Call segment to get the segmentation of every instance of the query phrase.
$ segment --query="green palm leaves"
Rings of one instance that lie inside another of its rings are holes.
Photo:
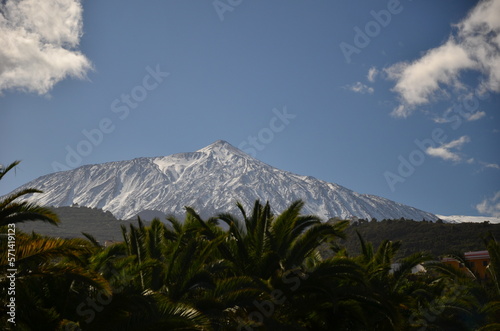
[[[29,188],[18,192],[16,192],[0,200],[0,226],[4,226],[13,223],[19,223],[29,221],[35,221],[37,220],[47,222],[56,225],[59,221],[58,217],[50,209],[26,202],[15,202],[21,197],[31,194],[40,193],[43,192],[33,188]],[[11,170],[15,168],[21,161],[16,161],[4,168],[0,167],[0,180]]]
[[[336,238],[343,237],[343,230],[347,225],[346,221],[333,224],[322,223],[316,216],[300,216],[300,211],[303,206],[303,201],[297,201],[276,217],[271,213],[269,204],[263,205],[256,200],[251,215],[247,215],[242,205],[238,203],[243,219],[239,220],[231,214],[222,214],[218,218],[229,226],[229,239],[228,244],[224,246],[225,257],[229,259],[241,273],[267,279],[275,273],[284,271],[305,264],[308,258],[313,258],[315,252],[322,243]]]
[[[18,232],[16,236],[15,297],[18,307],[16,311],[16,324],[21,329],[55,329],[63,319],[76,319],[76,302],[92,296],[95,291],[100,291],[110,296],[111,291],[108,281],[99,274],[87,269],[80,261],[84,256],[90,254],[92,249],[88,241],[81,239],[66,239],[42,237],[36,234],[28,235]],[[12,268],[7,262],[7,255],[3,250],[0,256],[0,288],[2,288],[2,303],[7,297],[6,292],[10,280],[5,277]],[[5,316],[5,304],[0,309],[2,323]],[[2,236],[0,240],[1,247],[6,247],[6,237]]]

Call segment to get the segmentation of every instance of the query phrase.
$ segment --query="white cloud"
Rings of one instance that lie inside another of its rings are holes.
[[[349,86],[346,86],[347,89],[354,92],[364,94],[368,93],[371,94],[374,92],[374,89],[360,82],[357,82]]]
[[[481,162],[481,163],[485,168],[489,168],[496,169],[500,170],[500,166],[499,164],[491,163]]]
[[[486,198],[481,202],[475,206],[476,209],[479,213],[484,214],[495,217],[500,217],[500,191],[497,191],[492,198]]]
[[[453,108],[450,108],[446,109],[441,117],[435,117],[434,116],[433,121],[438,124],[448,123],[452,120],[447,116],[453,111]]]
[[[460,156],[442,147],[434,148],[430,147],[425,151],[428,155],[441,158],[445,160],[459,161],[460,160]]]
[[[464,112],[461,105],[455,105],[445,110],[441,116],[434,115],[432,119],[435,123],[440,124],[461,121],[462,118],[470,122],[472,121],[476,121],[486,116],[486,112],[482,111],[468,112]],[[463,103],[467,110],[467,106],[464,101]],[[457,114],[452,114],[454,112]],[[477,99],[472,99],[475,100]]]
[[[483,111],[479,111],[470,115],[467,119],[469,121],[473,121],[478,120],[484,117],[487,114]]]
[[[421,57],[412,62],[405,62],[397,63],[385,69],[389,79],[396,81],[393,90],[398,93],[402,103],[392,111],[392,115],[399,117],[408,117],[416,107],[430,102],[440,96],[449,94],[447,88],[451,88],[455,91],[460,91],[466,88],[460,80],[460,74],[468,69],[478,72],[482,75],[482,80],[478,87],[479,92],[500,92],[500,20],[497,15],[500,11],[500,0],[483,0],[478,3],[475,8],[471,10],[466,18],[456,25],[457,29],[456,36],[450,36],[448,40],[440,46],[429,50]]]
[[[52,1],[24,0],[18,1],[8,0],[0,5],[0,67],[0,93],[7,89],[14,89],[41,94],[47,94],[56,83],[69,76],[82,79],[86,77],[86,72],[92,68],[90,61],[80,52],[76,49],[82,34],[82,8],[80,0],[64,0]]]
[[[462,146],[466,143],[470,142],[470,138],[467,136],[463,136],[446,144],[442,144],[441,146],[437,147],[429,147],[426,149],[426,153],[431,156],[442,158],[444,160],[458,162],[462,160],[462,158],[459,154],[451,150],[460,150]]]
[[[368,81],[373,82],[375,81],[376,77],[377,76],[379,72],[377,68],[375,67],[371,67],[368,72],[367,77]]]
[[[433,121],[438,124],[449,123],[450,121],[444,118],[440,117],[436,118],[433,118]]]

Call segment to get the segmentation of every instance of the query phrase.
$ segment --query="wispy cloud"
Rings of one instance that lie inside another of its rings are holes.
[[[354,83],[354,84],[346,86],[347,89],[356,93],[366,94],[367,93],[372,94],[374,91],[374,89],[360,82],[359,82]]]
[[[448,123],[451,121],[447,119],[442,117],[435,117],[437,118],[433,118],[433,121],[438,124]]]
[[[377,68],[375,67],[371,67],[368,72],[367,77],[368,81],[373,82],[375,81],[376,77],[377,76],[379,72]]]
[[[487,115],[486,114],[484,111],[478,111],[470,115],[467,119],[469,121],[475,121],[480,119]]]
[[[429,147],[426,149],[426,153],[431,156],[441,158],[444,160],[457,162],[462,161],[462,157],[455,150],[460,150],[464,144],[470,142],[470,138],[467,136],[463,136],[446,144],[442,144],[441,146],[437,147]]]
[[[0,93],[7,89],[15,89],[27,92],[35,92],[39,94],[47,94],[56,83],[69,76],[81,79],[85,78],[87,71],[91,69],[91,63],[82,53],[77,50],[82,33],[82,8],[80,0],[41,1],[37,0],[9,0],[0,2],[0,66]]]
[[[489,215],[489,216],[500,217],[500,191],[498,191],[490,198],[486,198],[481,202],[475,206],[476,209],[479,213]]]
[[[453,112],[453,108],[449,108],[445,111],[444,111],[443,115],[439,117],[435,117],[432,119],[435,123],[439,124],[448,123],[452,121],[452,120],[449,116],[449,114]]]
[[[453,108],[449,108],[445,111],[444,111],[443,115],[438,117],[435,117],[432,119],[435,123],[439,124],[448,123],[458,120],[456,118],[460,115],[452,115],[453,111],[454,111]],[[482,111],[477,111],[473,113],[461,113],[461,116],[465,119],[470,122],[472,121],[476,121],[486,116],[486,112]]]
[[[397,82],[393,89],[399,96],[402,103],[393,110],[392,114],[397,117],[408,117],[416,107],[430,102],[436,98],[448,94],[448,87],[455,91],[461,91],[467,88],[460,80],[460,74],[467,70],[473,70],[482,74],[482,79],[477,89],[483,93],[489,91],[500,92],[500,20],[498,16],[500,9],[500,0],[483,0],[478,3],[475,8],[471,10],[466,18],[456,25],[457,29],[456,35],[450,36],[448,40],[440,46],[429,50],[421,57],[412,62],[405,62],[397,63],[385,69],[388,78]]]
[[[479,162],[486,168],[496,169],[500,170],[500,165],[498,164],[493,163]]]

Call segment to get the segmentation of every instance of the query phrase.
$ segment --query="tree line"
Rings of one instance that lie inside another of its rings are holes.
[[[346,238],[341,240],[340,243],[347,248],[348,251],[354,254],[360,254],[360,246],[355,232],[362,234],[363,238],[377,246],[386,239],[394,241],[399,239],[403,244],[396,257],[403,257],[419,251],[425,251],[431,254],[436,258],[452,253],[485,250],[485,246],[484,242],[491,233],[495,238],[500,238],[500,224],[491,224],[486,222],[480,223],[445,223],[441,221],[434,222],[426,221],[416,221],[405,219],[391,220],[393,219],[386,219],[379,221],[376,220],[370,221],[359,220],[346,229]]]

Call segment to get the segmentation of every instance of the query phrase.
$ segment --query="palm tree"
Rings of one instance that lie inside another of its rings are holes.
[[[395,263],[395,257],[402,243],[398,241],[394,242],[386,240],[382,242],[375,251],[373,245],[364,241],[359,231],[357,234],[360,241],[361,249],[361,254],[353,259],[363,268],[369,284],[371,292],[375,299],[379,304],[376,309],[371,311],[371,329],[376,330],[397,330],[407,327],[408,320],[412,313],[411,308],[418,304],[418,298],[424,298],[423,301],[427,301],[429,293],[425,291],[426,285],[419,281],[417,276],[412,276],[412,270],[419,265],[434,259],[427,253],[418,252],[400,260],[399,263]]]
[[[110,296],[110,289],[108,283],[102,276],[79,265],[78,261],[84,255],[90,253],[90,248],[86,240],[80,239],[65,239],[45,237],[37,234],[28,235],[18,231],[16,235],[15,290],[15,297],[18,304],[16,311],[16,323],[19,328],[38,329],[55,329],[64,321],[79,321],[77,305],[81,302],[99,292]],[[3,251],[0,255],[0,287],[2,291],[1,320],[6,316],[5,307],[10,280],[6,277],[13,268],[9,263],[7,252]],[[1,237],[0,242],[1,247],[7,246],[7,238]]]
[[[106,248],[98,247],[98,252],[91,257],[90,264],[95,270],[99,270],[107,275],[114,288],[113,301],[87,327],[94,329],[114,325],[124,329],[143,328],[193,329],[207,330],[216,325],[227,325],[230,313],[223,312],[247,292],[242,289],[248,284],[241,279],[225,279],[227,264],[219,258],[217,247],[226,236],[221,229],[217,237],[208,238],[205,226],[211,227],[212,234],[217,231],[214,225],[208,225],[192,209],[187,208],[186,218],[183,223],[172,217],[168,218],[169,226],[155,218],[147,227],[139,217],[137,226],[131,225],[127,228],[122,226],[123,241]]]
[[[313,257],[319,246],[324,242],[337,238],[344,238],[343,231],[348,224],[347,220],[333,224],[323,223],[318,217],[310,215],[299,215],[304,203],[300,201],[295,201],[284,211],[276,217],[272,214],[269,203],[262,205],[258,199],[254,205],[251,216],[247,214],[243,206],[239,202],[237,205],[243,217],[242,222],[230,214],[222,214],[217,217],[229,226],[229,241],[221,246],[221,252],[234,266],[238,273],[264,279],[268,279],[277,273],[303,266],[309,258]]]
[[[9,224],[40,220],[41,221],[56,225],[59,223],[58,216],[48,208],[29,203],[25,201],[23,202],[15,202],[21,197],[31,194],[42,193],[42,191],[32,188],[27,188],[7,196],[0,200],[0,227]],[[11,170],[15,168],[21,161],[16,161],[5,167],[6,168],[0,167],[0,180]]]
[[[210,330],[212,321],[192,304],[190,294],[196,292],[193,278],[189,277],[189,267],[193,256],[184,256],[178,261],[172,263],[174,254],[182,255],[183,246],[175,250],[176,233],[156,218],[148,226],[138,217],[138,226],[122,227],[124,241],[104,248],[90,234],[85,234],[93,252],[80,258],[79,262],[93,272],[100,273],[110,284],[111,296],[99,304],[95,304],[96,308],[83,301],[78,322],[81,328],[91,330],[119,329],[124,330]],[[181,268],[178,263],[187,271],[182,278],[182,270],[174,271],[170,269]],[[173,276],[168,277],[169,271]]]
[[[340,293],[339,287],[348,288],[335,280],[346,279],[347,274],[353,276],[360,268],[344,265],[345,261],[333,260],[323,262],[318,250],[322,244],[344,236],[343,231],[349,222],[325,223],[315,216],[299,214],[304,204],[302,201],[296,201],[280,214],[273,216],[269,203],[262,205],[257,199],[249,216],[241,204],[237,204],[243,218],[243,221],[230,214],[222,214],[217,217],[229,226],[228,239],[219,245],[220,254],[231,263],[234,275],[248,276],[255,280],[255,284],[265,284],[263,291],[254,301],[252,307],[246,307],[247,315],[239,321],[250,327],[266,326],[275,329],[295,329],[307,326],[306,320],[311,317],[313,309],[332,302],[332,296]],[[330,274],[329,283],[323,275]],[[342,300],[342,296],[336,296],[335,299]],[[332,289],[332,284],[336,284],[335,288],[336,292]],[[315,278],[318,282],[307,280]],[[330,290],[330,295],[325,295]]]

